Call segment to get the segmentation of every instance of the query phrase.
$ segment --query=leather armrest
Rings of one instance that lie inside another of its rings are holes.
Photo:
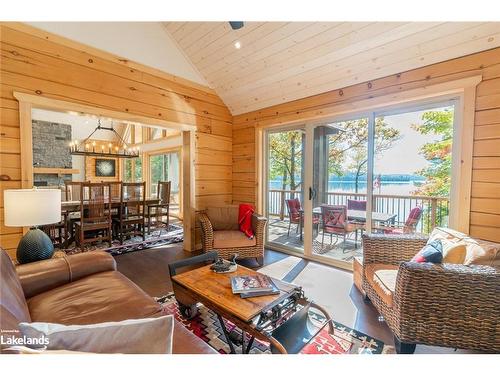
[[[26,298],[29,298],[62,285],[69,283],[93,274],[108,271],[116,270],[116,263],[113,257],[108,253],[101,251],[97,251],[62,257],[17,266],[16,269]]]

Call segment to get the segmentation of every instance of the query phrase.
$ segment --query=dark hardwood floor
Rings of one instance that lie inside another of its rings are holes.
[[[173,291],[169,276],[168,264],[176,260],[183,259],[200,253],[198,252],[186,252],[182,250],[182,244],[177,244],[165,247],[148,249],[115,256],[119,272],[120,271],[152,296],[159,297]],[[344,289],[337,292],[345,293],[345,297],[349,299],[349,303],[335,303],[335,297],[332,292],[332,302],[338,315],[355,314],[353,318],[354,324],[353,328],[380,340],[389,345],[394,345],[393,336],[385,322],[381,321],[375,308],[369,303],[365,302],[361,293],[352,285],[335,287]],[[471,353],[463,350],[455,351],[454,349],[417,345],[416,353]],[[288,255],[272,250],[265,250],[264,265],[268,265],[288,257]],[[307,265],[309,261],[303,260],[293,268],[285,278],[285,281],[292,282]],[[258,268],[257,262],[252,259],[238,261],[239,263],[250,268]],[[322,298],[329,298],[329,291],[334,285],[328,285],[320,284],[317,288],[324,288]],[[331,267],[332,273],[341,276],[345,276],[346,271],[341,270]]]

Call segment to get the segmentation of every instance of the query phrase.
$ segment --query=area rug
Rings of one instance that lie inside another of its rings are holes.
[[[118,255],[126,253],[165,245],[169,244],[178,243],[183,241],[183,229],[181,225],[170,224],[168,230],[165,229],[152,231],[150,234],[146,234],[146,239],[143,241],[142,237],[136,236],[125,240],[122,245],[118,240],[112,240],[112,244],[111,248],[107,242],[94,244],[89,246],[85,246],[84,250],[80,249],[75,246],[62,250],[68,255],[76,254],[82,252],[86,252],[98,250],[103,250],[113,255]]]
[[[359,354],[360,352],[374,354],[387,354],[395,352],[391,346],[386,346],[380,341],[351,328],[345,326],[334,321],[335,330],[333,335],[329,334],[327,328],[323,329],[314,339],[303,348],[300,354]],[[179,311],[178,306],[173,293],[156,299],[162,305],[166,311],[174,316],[176,320],[183,324],[187,329],[206,342],[218,352],[222,354],[229,354],[229,347],[216,315],[202,304],[198,304],[198,314],[194,319],[190,320],[183,318]],[[259,340],[255,340],[250,353],[253,354],[271,354],[269,344]],[[229,333],[236,328],[231,322],[224,319],[224,323]],[[310,318],[320,324],[324,317],[314,314]],[[235,344],[235,349],[237,353],[241,353],[241,346]],[[249,337],[244,341],[248,342]]]

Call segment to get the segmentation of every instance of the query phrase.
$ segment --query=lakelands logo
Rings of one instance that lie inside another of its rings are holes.
[[[46,347],[49,343],[49,338],[43,335],[39,337],[29,337],[24,335],[19,337],[19,330],[0,330],[0,345],[11,346],[16,346],[39,347]]]

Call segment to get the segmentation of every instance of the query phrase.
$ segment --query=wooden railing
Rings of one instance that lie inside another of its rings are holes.
[[[373,194],[373,211],[397,214],[395,221],[397,225],[403,225],[407,218],[412,208],[419,206],[423,209],[423,215],[417,226],[417,231],[424,233],[429,233],[435,226],[447,226],[449,211],[449,197],[437,197],[414,195],[395,195]],[[271,216],[277,216],[282,220],[288,217],[288,214],[285,202],[286,199],[297,198],[303,203],[302,191],[298,190],[285,190],[273,189],[269,190],[268,201],[268,214]],[[352,193],[328,192],[325,199],[319,199],[320,202],[335,205],[347,205],[347,199],[362,200],[366,200],[367,196],[363,193]]]

